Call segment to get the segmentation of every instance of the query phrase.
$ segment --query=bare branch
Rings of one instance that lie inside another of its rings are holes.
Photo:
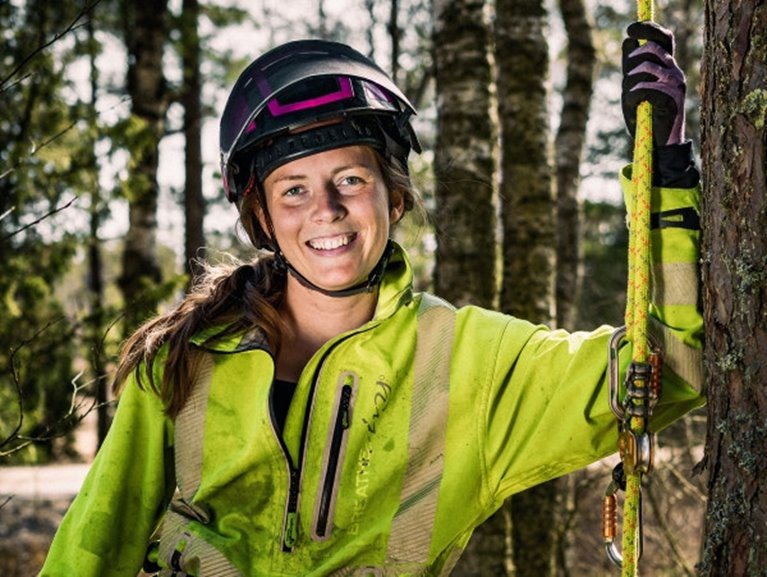
[[[42,334],[55,324],[61,321],[62,317],[47,323],[29,338],[23,341],[16,347],[11,349],[9,360],[10,369],[17,395],[18,413],[19,411],[18,421],[14,429],[6,439],[0,441],[0,449],[17,437],[23,425],[24,406],[23,401],[23,387],[21,383],[21,379],[18,373],[16,365],[16,357],[19,351],[34,341],[38,336]],[[0,452],[0,456],[4,456],[4,453]]]
[[[99,4],[101,0],[94,0],[94,2],[85,5],[78,14],[63,31],[57,33],[47,42],[35,49],[25,58],[8,74],[0,81],[0,92],[5,91],[5,84],[16,75],[33,60],[36,56],[68,34],[76,30],[84,25],[80,20],[88,14]]]
[[[49,217],[70,207],[77,199],[77,197],[73,197],[73,198],[63,205],[55,208],[39,218],[32,222],[10,233],[2,238],[3,241],[7,240],[20,233],[38,224]]]
[[[69,124],[68,126],[38,145],[33,144],[32,148],[29,152],[29,156],[33,156],[41,150],[54,142],[71,130],[75,128],[82,119],[78,119]],[[129,97],[122,97],[118,103],[103,110],[97,111],[93,114],[85,117],[84,120],[91,120],[104,112],[114,110],[132,99]],[[22,163],[23,159],[12,166],[0,174],[0,180],[6,177],[17,169]]]
[[[7,216],[15,210],[15,206],[13,206],[7,210],[1,215],[0,216],[0,221],[7,217]],[[0,178],[2,178],[2,175],[0,175]]]

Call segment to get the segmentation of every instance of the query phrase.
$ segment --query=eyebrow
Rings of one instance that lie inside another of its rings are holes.
[[[361,168],[369,172],[372,172],[372,167],[366,163],[362,162],[355,162],[338,167],[332,171],[332,175],[334,176],[343,171],[357,168]],[[298,173],[294,174],[290,173],[285,175],[280,176],[273,180],[272,184],[277,184],[283,182],[289,182],[301,180],[307,178],[308,174]]]

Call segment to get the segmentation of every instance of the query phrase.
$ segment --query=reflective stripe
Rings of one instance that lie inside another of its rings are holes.
[[[201,353],[196,373],[196,381],[192,387],[190,396],[176,418],[174,439],[175,443],[175,468],[178,487],[182,497],[187,503],[191,503],[193,497],[200,485],[202,472],[204,426],[214,364],[212,354]]]
[[[676,305],[696,305],[698,301],[699,277],[699,271],[696,263],[655,263],[652,268],[652,293],[651,300],[659,306]]]
[[[191,531],[191,526],[196,523],[204,525],[209,522],[209,513],[192,502],[201,482],[203,459],[203,443],[205,428],[205,419],[214,365],[213,355],[206,353],[200,353],[195,382],[191,390],[191,395],[176,418],[174,438],[175,467],[178,492],[165,515],[160,537],[159,562],[165,568],[160,571],[159,576],[230,577],[241,577],[241,573],[218,550]]]
[[[686,344],[678,339],[670,329],[655,319],[650,317],[649,330],[650,334],[658,343],[661,348],[664,366],[669,368],[697,391],[703,391],[703,370],[702,351]]]
[[[443,470],[446,427],[449,403],[450,365],[454,331],[455,309],[439,298],[424,293],[418,312],[417,337],[408,444],[408,463],[403,482],[399,508],[393,520],[388,547],[387,560],[426,563],[428,559]]]

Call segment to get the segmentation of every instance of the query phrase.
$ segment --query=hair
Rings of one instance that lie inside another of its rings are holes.
[[[202,331],[218,329],[202,343],[209,346],[225,338],[258,330],[262,332],[271,351],[276,356],[280,349],[283,323],[279,311],[284,298],[287,272],[276,265],[273,254],[258,250],[255,260],[249,263],[238,261],[223,265],[203,264],[203,272],[196,280],[191,290],[175,309],[152,319],[135,331],[123,345],[115,378],[114,391],[119,392],[131,374],[135,374],[137,385],[144,390],[147,384],[159,395],[169,416],[175,417],[183,407],[191,392],[201,349],[190,341]],[[390,195],[403,194],[405,212],[415,209],[423,213],[422,204],[402,163],[395,159],[386,159],[376,152],[384,181]],[[257,215],[264,193],[257,186],[239,206],[241,224],[256,250],[269,246],[270,236],[261,228]],[[164,366],[160,383],[155,363],[161,358]]]

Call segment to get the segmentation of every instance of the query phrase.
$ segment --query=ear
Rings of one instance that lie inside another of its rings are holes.
[[[390,220],[392,225],[397,224],[404,214],[405,210],[405,205],[404,196],[401,192],[397,191],[391,194],[390,203]]]

